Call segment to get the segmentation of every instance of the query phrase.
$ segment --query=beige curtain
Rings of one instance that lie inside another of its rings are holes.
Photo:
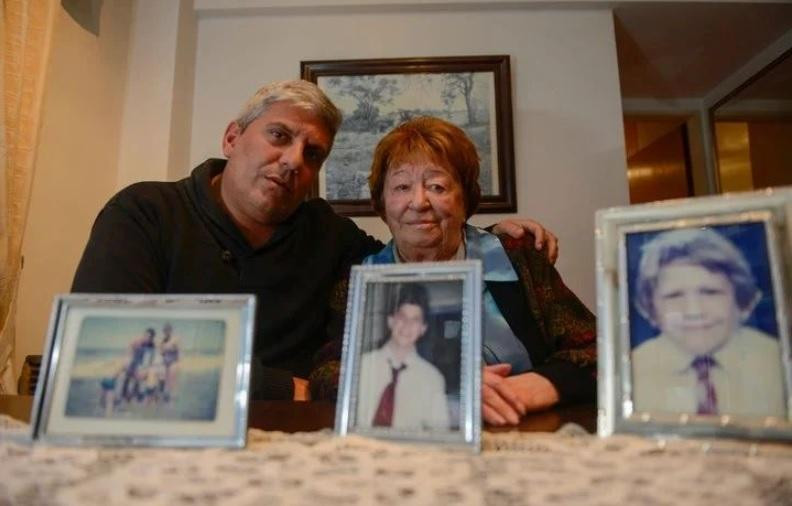
[[[2,171],[0,178],[0,393],[16,393],[16,383],[12,360],[15,340],[15,303],[21,266],[21,247],[27,212],[34,166],[44,81],[57,2],[53,0],[2,0],[2,6],[0,21],[0,167]]]

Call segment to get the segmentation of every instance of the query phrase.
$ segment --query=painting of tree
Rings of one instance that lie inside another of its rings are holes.
[[[472,100],[472,94],[474,86],[474,74],[471,72],[464,73],[444,74],[442,76],[443,86],[442,93],[443,101],[447,104],[453,103],[457,96],[462,96],[465,102],[467,114],[467,125],[473,125],[476,123],[475,112]]]
[[[339,95],[353,98],[356,103],[354,111],[347,117],[346,128],[353,131],[362,132],[375,130],[381,106],[392,104],[394,95],[398,90],[396,79],[388,76],[372,76],[341,76],[328,79],[327,86],[335,90]]]

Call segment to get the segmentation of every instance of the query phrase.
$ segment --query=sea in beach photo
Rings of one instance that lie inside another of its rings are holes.
[[[83,321],[71,371],[64,415],[71,417],[104,418],[138,420],[211,421],[216,417],[221,375],[225,352],[225,321],[216,320],[88,317]],[[172,326],[171,339],[178,349],[176,361],[163,360],[164,325]],[[149,346],[135,358],[134,350],[144,339],[149,328],[154,332],[153,346]]]

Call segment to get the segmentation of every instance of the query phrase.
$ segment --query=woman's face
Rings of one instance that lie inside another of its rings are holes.
[[[676,262],[665,266],[660,270],[653,300],[658,326],[662,332],[684,349],[694,355],[704,355],[712,353],[725,344],[741,321],[741,313],[737,305],[734,287],[725,275],[717,272],[710,271],[699,265],[681,262]]]
[[[432,260],[445,260],[451,258],[456,252],[462,240],[462,227],[465,222],[464,198],[461,186],[450,170],[433,162],[401,163],[389,169],[386,174],[383,193],[385,220],[393,236],[400,254],[405,255],[407,261]]]

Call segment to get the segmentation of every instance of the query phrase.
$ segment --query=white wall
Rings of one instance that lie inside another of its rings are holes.
[[[104,2],[101,14],[99,36],[82,29],[60,6],[54,30],[44,98],[42,122],[28,218],[23,244],[24,266],[19,287],[15,367],[18,372],[26,355],[41,353],[53,296],[69,291],[73,275],[97,212],[108,198],[115,192],[122,106],[126,81],[127,50],[133,3],[126,2]]]
[[[598,208],[628,203],[619,85],[612,16],[609,10],[546,9],[497,7],[435,10],[405,6],[401,11],[374,9],[329,9],[318,15],[309,10],[227,11],[218,16],[205,12],[199,17],[190,157],[192,166],[210,156],[219,156],[222,131],[244,102],[259,86],[272,80],[298,78],[300,60],[489,54],[511,54],[518,214],[538,219],[561,237],[562,255],[558,266],[567,283],[591,309],[595,308],[593,214]],[[374,235],[388,237],[387,230],[377,217],[355,220]],[[474,216],[475,224],[492,224],[500,215]]]
[[[133,21],[134,31],[129,46],[129,69],[121,127],[120,153],[118,159],[118,189],[143,180],[153,181],[175,179],[169,171],[169,162],[186,162],[189,140],[186,136],[189,129],[190,110],[185,101],[191,101],[191,82],[186,83],[185,79],[192,79],[192,59],[194,46],[190,39],[195,26],[191,0],[136,0],[135,16]]]

